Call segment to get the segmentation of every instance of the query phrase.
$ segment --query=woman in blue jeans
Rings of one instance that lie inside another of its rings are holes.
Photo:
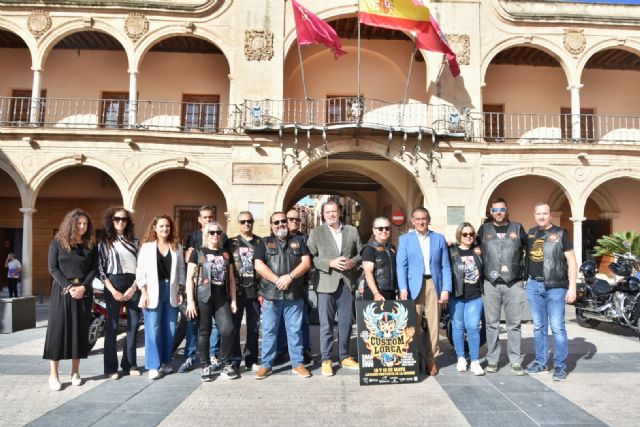
[[[484,371],[480,365],[479,360],[480,334],[480,320],[483,310],[483,305],[481,295],[481,285],[483,281],[483,267],[480,247],[474,245],[476,231],[470,223],[464,222],[457,227],[456,234],[456,243],[449,247],[453,279],[454,295],[449,302],[449,306],[452,319],[452,331],[455,350],[458,359],[457,371],[462,372],[468,371],[464,345],[465,339],[464,335],[466,330],[470,358],[471,362],[469,368],[474,375],[484,375]]]
[[[177,242],[174,224],[169,215],[159,215],[152,220],[145,241],[139,252],[136,273],[136,281],[141,293],[139,306],[144,309],[145,327],[145,357],[149,378],[153,380],[160,378],[161,374],[168,374],[172,372],[171,362],[177,314],[177,306],[182,302],[182,294],[178,289],[184,287],[185,281],[185,267],[182,247]]]

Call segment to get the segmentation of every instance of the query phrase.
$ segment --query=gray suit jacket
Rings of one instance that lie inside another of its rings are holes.
[[[348,225],[343,225],[342,234],[342,250],[338,253],[338,248],[327,224],[324,224],[311,230],[307,244],[313,259],[313,263],[318,273],[314,276],[314,288],[317,292],[328,293],[335,292],[338,288],[340,279],[343,278],[347,286],[352,290],[356,283],[357,277],[357,272],[356,268],[361,264],[361,258],[360,254],[362,246],[358,232],[355,227]],[[353,270],[341,272],[329,266],[331,260],[339,257],[342,256],[352,259],[355,265]]]

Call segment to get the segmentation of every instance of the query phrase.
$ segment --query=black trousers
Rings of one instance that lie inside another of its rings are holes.
[[[214,317],[221,337],[219,359],[222,365],[226,365],[231,363],[231,355],[233,346],[234,330],[232,315],[230,307],[230,303],[226,294],[222,292],[213,292],[206,303],[198,299],[199,319],[198,339],[197,343],[198,356],[202,364],[208,364],[210,357],[209,353],[210,349],[210,338],[212,326],[212,319]]]
[[[111,293],[105,289],[105,297],[108,313],[105,325],[104,366],[104,373],[109,374],[116,373],[118,369],[117,342],[117,332],[120,315],[121,306],[126,306],[127,322],[126,326],[127,328],[126,340],[120,365],[123,371],[129,371],[132,367],[137,368],[136,343],[139,323],[141,311],[138,307],[140,296],[140,290],[136,291],[133,296],[129,301],[120,302],[115,300]],[[123,293],[132,285],[135,280],[135,274],[117,274],[107,276],[113,285],[118,291]]]
[[[258,358],[259,325],[260,321],[261,307],[258,298],[247,298],[242,291],[238,293],[237,302],[237,312],[233,315],[234,329],[233,358],[234,363],[239,366],[243,357],[241,350],[240,337],[240,332],[243,316],[246,311],[246,340],[244,350],[244,355],[245,365],[258,364]]]
[[[17,299],[18,295],[18,286],[19,278],[9,278],[7,279],[8,283],[9,293],[9,298],[16,297]]]

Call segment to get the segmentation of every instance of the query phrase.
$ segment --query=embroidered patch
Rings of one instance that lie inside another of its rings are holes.
[[[517,237],[517,233],[515,232],[511,232],[509,235],[512,240],[515,240]]]
[[[501,268],[501,272],[504,273],[508,273],[509,271],[509,270],[508,266],[504,265],[502,265]]]
[[[494,270],[490,272],[490,276],[492,279],[496,279],[498,276],[498,272]]]
[[[484,238],[487,240],[493,239],[495,237],[492,233],[488,233],[486,234],[485,234]]]
[[[299,248],[299,244],[296,242],[291,242],[290,244],[290,248],[293,249],[297,249]]]
[[[268,242],[266,245],[268,249],[276,249],[277,247],[277,246],[275,242]]]
[[[377,248],[376,246],[376,251],[380,252],[384,252],[384,247],[382,246],[378,246]]]
[[[558,234],[553,233],[555,234],[550,234],[549,236],[549,240],[553,242],[557,241],[558,239]]]
[[[476,247],[475,249],[474,247],[474,253],[478,255],[481,255],[482,253],[482,252],[480,247]]]
[[[223,256],[225,260],[229,260],[229,253],[225,252],[223,252]]]

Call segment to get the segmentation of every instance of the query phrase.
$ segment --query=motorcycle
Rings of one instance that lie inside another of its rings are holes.
[[[591,260],[584,262],[580,268],[583,278],[577,285],[575,308],[577,324],[586,328],[593,328],[602,322],[617,324],[631,329],[640,335],[640,280],[637,275],[640,270],[640,260],[629,251],[623,254],[615,253],[616,261],[610,264],[609,268],[615,275],[621,277],[614,285],[605,280],[596,278],[597,268],[595,262]]]
[[[93,299],[91,311],[91,319],[89,327],[89,350],[93,349],[98,339],[104,335],[105,324],[108,312],[105,296],[105,291],[103,282],[95,278],[92,284],[93,288]],[[173,345],[173,352],[177,349],[185,337],[186,331],[186,309],[185,304],[179,306]],[[126,309],[123,305],[119,313],[119,317],[117,333],[126,332],[126,322],[127,320]],[[140,316],[138,328],[144,324],[144,316]]]

